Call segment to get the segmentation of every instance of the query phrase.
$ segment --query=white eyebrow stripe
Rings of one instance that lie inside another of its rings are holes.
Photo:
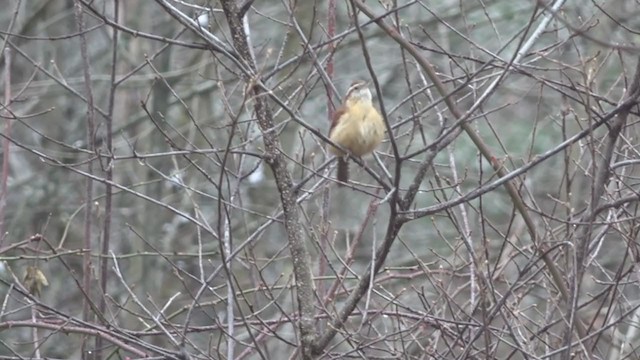
[[[366,82],[364,81],[358,81],[354,83],[352,83],[352,84],[348,89],[346,93],[346,97],[348,97],[349,94],[357,88],[362,86],[366,85]]]

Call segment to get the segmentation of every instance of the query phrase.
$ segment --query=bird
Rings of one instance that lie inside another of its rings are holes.
[[[343,149],[347,151],[354,156],[361,157],[370,153],[382,142],[385,131],[385,125],[382,117],[373,104],[371,92],[366,81],[359,80],[352,82],[346,94],[344,102],[334,113],[329,132],[329,139],[335,144],[339,145],[342,149],[335,146],[330,146],[330,152],[338,157],[337,178],[342,186],[349,180],[348,154]]]

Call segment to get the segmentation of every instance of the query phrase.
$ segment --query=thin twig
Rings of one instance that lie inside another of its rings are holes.
[[[87,103],[86,126],[86,139],[89,151],[95,151],[95,146],[94,135],[95,127],[92,85],[90,63],[84,29],[84,24],[82,4],[80,0],[76,0],[74,4],[74,10],[77,28],[80,35],[80,51],[83,64],[83,72],[85,83],[85,88]],[[83,247],[85,251],[83,255],[83,286],[90,298],[92,293],[91,290],[92,276],[90,251],[93,249],[92,232],[92,215],[93,204],[90,203],[93,197],[93,178],[86,178]],[[91,317],[89,299],[84,299],[83,304],[83,321],[90,321]],[[84,360],[88,354],[86,341],[83,340],[81,350]],[[87,162],[87,173],[93,176],[93,161]]]

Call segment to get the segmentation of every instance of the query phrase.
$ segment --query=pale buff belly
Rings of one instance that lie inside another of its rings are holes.
[[[355,114],[347,118],[343,115],[342,121],[333,129],[330,137],[332,141],[347,149],[355,156],[359,157],[370,153],[379,145],[383,138],[384,134],[384,125],[380,115],[375,112],[370,112],[367,114]],[[343,155],[342,151],[333,147],[329,147],[332,153],[339,156]]]

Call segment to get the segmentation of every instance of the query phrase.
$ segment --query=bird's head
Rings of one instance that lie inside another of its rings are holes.
[[[368,87],[368,82],[359,80],[353,82],[349,88],[346,95],[346,102],[354,102],[363,101],[371,103],[372,99],[372,94]]]

